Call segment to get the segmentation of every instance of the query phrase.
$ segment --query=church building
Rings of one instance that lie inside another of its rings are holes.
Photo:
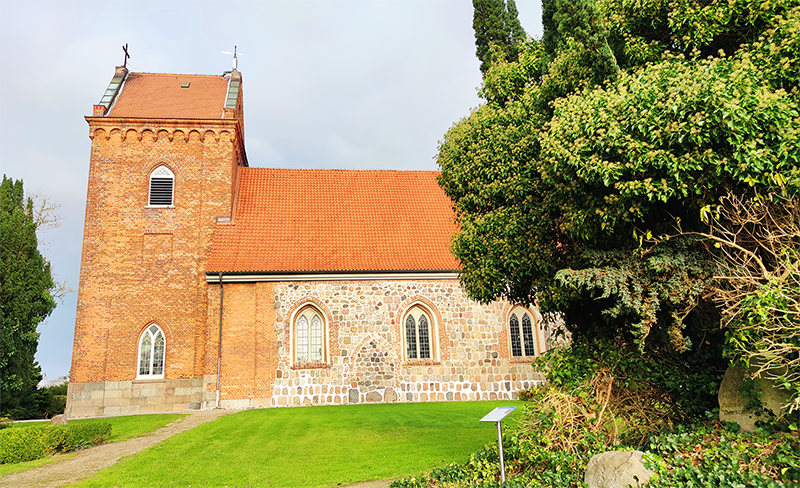
[[[547,339],[537,309],[500,301],[484,305],[471,300],[459,284],[459,263],[449,250],[456,227],[451,202],[438,185],[436,171],[276,169],[250,167],[245,150],[242,76],[236,69],[221,76],[135,73],[119,66],[101,100],[86,119],[92,143],[77,315],[66,415],[78,417],[199,409],[333,405],[375,402],[411,402],[510,399],[544,379],[530,364],[546,348]]]

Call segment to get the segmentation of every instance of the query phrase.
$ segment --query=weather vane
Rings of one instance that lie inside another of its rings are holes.
[[[237,56],[239,55],[243,55],[243,53],[237,53],[237,46],[234,46],[234,52],[222,51],[222,55],[223,54],[233,55],[232,67],[232,71],[237,71],[238,65],[238,60]]]
[[[126,67],[127,65],[127,61],[130,57],[130,55],[128,53],[128,44],[126,43],[122,48],[124,52],[124,58],[123,67]]]

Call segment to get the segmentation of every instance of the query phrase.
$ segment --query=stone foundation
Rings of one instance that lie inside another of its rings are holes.
[[[68,418],[92,417],[148,413],[161,413],[200,408],[203,383],[201,378],[195,379],[172,379],[69,383],[67,395],[67,408],[65,412]]]
[[[470,378],[460,375],[436,374],[447,368],[440,366],[425,368],[435,374],[409,374],[387,384],[375,383],[369,380],[362,380],[347,385],[339,384],[329,384],[324,375],[302,374],[292,379],[291,386],[275,386],[272,394],[271,406],[278,407],[312,405],[339,405],[343,404],[448,401],[507,400],[517,400],[519,391],[544,384],[545,380],[545,373],[534,372],[529,364],[513,364],[497,366],[498,374],[488,374]],[[342,383],[333,379],[332,383]],[[503,370],[505,374],[498,373]]]
[[[472,381],[447,375],[422,375],[424,381],[414,380],[415,375],[410,375],[408,379],[395,381],[383,374],[383,380],[361,380],[352,385],[331,385],[309,374],[303,374],[293,379],[293,386],[275,386],[272,398],[221,398],[219,407],[237,409],[317,405],[342,405],[346,404],[444,401],[517,400],[517,391],[544,384],[544,373],[531,372],[521,375],[517,373],[500,375],[500,379],[487,376],[481,381]],[[216,406],[215,375],[207,375],[205,379],[141,380],[110,382],[70,383],[67,392],[68,404],[65,412],[68,418],[94,417],[151,413],[165,413],[190,409],[210,409]],[[523,365],[512,365],[509,369],[523,368]]]

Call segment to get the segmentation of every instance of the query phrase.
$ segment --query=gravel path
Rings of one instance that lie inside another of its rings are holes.
[[[338,488],[389,488],[390,484],[393,480],[375,480],[373,481],[368,481],[356,483],[348,485],[344,485]]]
[[[225,415],[233,413],[238,410],[209,410],[192,413],[165,426],[155,431],[151,434],[119,442],[109,443],[79,451],[76,456],[22,472],[10,474],[0,478],[0,488],[20,488],[24,487],[39,488],[53,488],[76,482],[110,466],[114,465],[121,457],[137,453],[161,442],[176,434],[184,432],[204,423],[213,421]]]

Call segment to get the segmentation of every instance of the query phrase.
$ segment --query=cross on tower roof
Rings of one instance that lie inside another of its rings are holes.
[[[123,67],[126,67],[127,63],[127,61],[130,57],[130,55],[128,53],[128,44],[126,43],[122,48],[124,52],[124,58]]]

